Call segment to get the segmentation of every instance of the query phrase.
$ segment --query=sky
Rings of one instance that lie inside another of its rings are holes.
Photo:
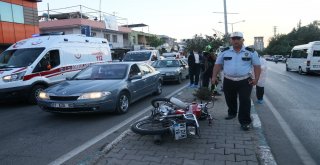
[[[48,9],[48,3],[50,9],[55,9],[80,5],[99,10],[100,3],[101,1],[101,11],[112,14],[125,19],[119,20],[119,24],[130,24],[143,23],[149,25],[149,28],[139,29],[140,30],[159,35],[166,35],[178,39],[192,38],[196,34],[209,35],[225,33],[224,14],[224,0],[111,0],[42,0],[38,5],[38,10],[41,12]],[[276,34],[289,34],[297,25],[300,20],[303,26],[307,25],[316,20],[320,20],[319,8],[320,4],[320,0],[226,0],[227,15],[228,31],[231,34],[233,25],[233,31],[239,31],[244,33],[245,45],[252,45],[254,42],[254,37],[264,37],[265,47],[267,46],[268,41],[274,34],[274,28],[276,27]],[[79,11],[80,7],[72,8],[73,11]]]

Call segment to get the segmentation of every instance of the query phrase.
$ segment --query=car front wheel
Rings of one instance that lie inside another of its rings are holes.
[[[123,114],[127,112],[129,108],[129,97],[127,93],[125,92],[121,92],[119,96],[117,101],[116,112],[119,114]]]
[[[156,95],[160,95],[162,92],[162,82],[160,81],[158,81],[157,87],[155,92],[153,93]]]

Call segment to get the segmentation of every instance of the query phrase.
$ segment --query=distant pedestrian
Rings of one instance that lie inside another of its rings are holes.
[[[200,87],[199,86],[199,79],[201,67],[200,64],[201,59],[202,61],[202,56],[195,51],[190,51],[190,53],[188,57],[189,73],[190,83],[189,87],[196,88]]]
[[[216,82],[217,76],[223,66],[224,79],[223,82],[223,88],[228,109],[228,116],[224,119],[228,120],[232,119],[236,117],[238,112],[238,119],[242,129],[245,130],[249,130],[252,121],[250,115],[251,103],[250,94],[251,96],[252,87],[257,84],[259,79],[261,70],[259,58],[257,53],[254,49],[247,47],[246,48],[243,44],[244,41],[242,32],[232,32],[230,41],[232,46],[224,48],[219,54],[216,61],[213,72],[212,79],[212,83]],[[254,70],[255,78],[256,79],[252,79],[252,66]],[[238,96],[239,98],[239,113],[238,110]]]
[[[263,104],[264,88],[266,80],[267,74],[267,68],[268,70],[267,61],[261,56],[260,56],[261,70],[260,77],[258,82],[256,86],[256,91],[257,103],[259,104]]]

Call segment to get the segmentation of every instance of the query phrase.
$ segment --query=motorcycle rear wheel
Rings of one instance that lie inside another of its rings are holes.
[[[161,135],[167,133],[169,133],[170,129],[170,125],[172,125],[173,124],[165,123],[160,121],[148,119],[144,119],[146,120],[141,120],[136,122],[131,126],[131,130],[136,133],[142,135]]]

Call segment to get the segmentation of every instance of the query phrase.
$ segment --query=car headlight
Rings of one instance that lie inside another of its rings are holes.
[[[41,91],[40,93],[39,91],[39,96],[37,96],[41,99],[45,99],[44,100],[50,99],[49,94],[43,91]]]
[[[22,72],[21,72],[14,74],[5,76],[2,78],[4,82],[18,81],[19,80],[23,79],[24,74],[25,76],[26,71]]]
[[[81,94],[79,98],[78,99],[78,100],[89,99],[99,99],[107,96],[111,94],[111,92],[90,92],[92,93],[87,93]]]

